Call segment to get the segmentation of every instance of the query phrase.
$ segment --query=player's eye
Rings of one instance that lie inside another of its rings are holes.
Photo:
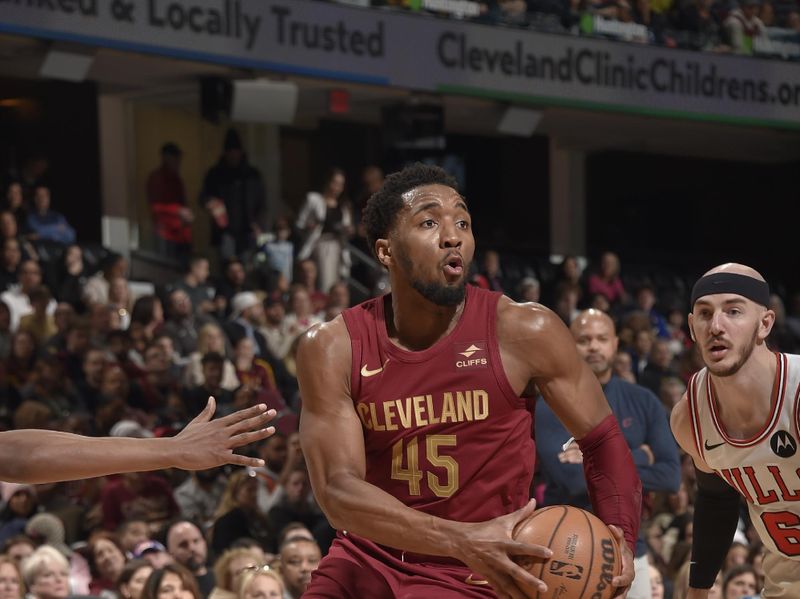
[[[460,228],[465,229],[463,230],[469,229],[470,225],[471,224],[467,221],[465,220],[461,220],[457,222],[457,226]]]
[[[432,219],[424,219],[426,220],[422,221],[421,226],[425,228],[431,228],[435,225],[435,221]]]

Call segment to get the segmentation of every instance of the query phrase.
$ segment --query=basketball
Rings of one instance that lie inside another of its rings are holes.
[[[591,513],[575,507],[559,505],[536,510],[533,515],[518,524],[513,533],[514,539],[522,542],[547,546],[553,551],[553,557],[546,561],[527,557],[519,557],[514,560],[547,585],[547,592],[529,591],[531,599],[577,599],[581,598],[608,599],[614,594],[615,588],[611,583],[612,579],[621,573],[622,565],[621,552],[616,540],[608,526]]]

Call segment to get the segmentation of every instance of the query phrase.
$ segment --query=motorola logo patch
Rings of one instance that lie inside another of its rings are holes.
[[[779,430],[770,437],[770,447],[774,454],[783,458],[789,458],[795,455],[797,448],[797,442],[789,433],[783,430]]]

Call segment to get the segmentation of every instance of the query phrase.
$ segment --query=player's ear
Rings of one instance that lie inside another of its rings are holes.
[[[378,239],[375,243],[375,252],[379,262],[387,269],[392,259],[390,241],[387,239]]]
[[[690,337],[693,342],[696,342],[695,334],[693,328],[693,314],[689,312],[687,319],[688,326],[690,334]]]
[[[762,313],[760,321],[761,329],[759,336],[762,339],[766,339],[769,335],[772,329],[775,322],[776,316],[775,311],[768,309]]]

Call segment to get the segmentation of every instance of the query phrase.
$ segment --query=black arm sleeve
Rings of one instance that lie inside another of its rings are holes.
[[[693,519],[693,536],[689,582],[690,588],[707,589],[712,587],[725,558],[738,525],[740,498],[738,492],[731,487],[720,477],[715,474],[711,474],[695,469],[698,488]]]

